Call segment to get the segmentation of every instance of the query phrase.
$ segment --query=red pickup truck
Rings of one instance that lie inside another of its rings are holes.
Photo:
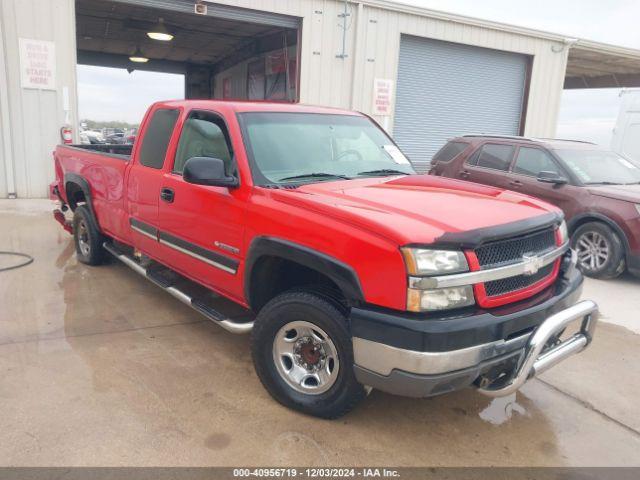
[[[343,110],[295,105],[192,100],[156,103],[148,110],[134,145],[59,145],[54,154],[56,177],[50,194],[62,204],[53,215],[74,237],[79,261],[97,266],[110,254],[230,332],[252,334],[252,354],[256,372],[269,393],[282,404],[319,417],[334,418],[348,412],[371,388],[420,398],[473,386],[489,396],[509,395],[528,379],[589,345],[597,320],[597,306],[589,300],[578,302],[583,280],[570,247],[561,211],[545,202],[520,194],[458,180],[416,174],[408,160],[380,127],[365,115]]]

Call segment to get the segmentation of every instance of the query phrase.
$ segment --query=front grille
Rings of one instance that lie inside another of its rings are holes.
[[[494,296],[501,295],[517,291],[528,287],[542,280],[552,273],[554,266],[554,262],[544,267],[534,274],[528,276],[524,275],[520,275],[503,279],[487,282],[485,284],[485,288],[487,296]]]
[[[523,255],[528,254],[542,254],[556,247],[555,232],[552,228],[522,236],[489,243],[480,247],[475,250],[479,263],[482,269],[494,268],[522,261]]]
[[[541,255],[557,247],[554,228],[544,230],[521,236],[489,243],[476,249],[475,252],[482,270],[500,267],[515,263],[522,262],[524,255],[536,254]],[[519,291],[537,283],[551,275],[555,264],[551,263],[532,275],[521,275],[493,281],[486,282],[484,286],[488,297],[497,296]]]

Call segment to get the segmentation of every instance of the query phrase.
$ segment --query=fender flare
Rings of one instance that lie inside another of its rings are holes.
[[[578,223],[583,223],[584,220],[594,219],[592,221],[599,221],[612,228],[617,235],[621,238],[625,249],[625,257],[630,249],[629,242],[625,232],[621,229],[617,223],[605,215],[594,212],[588,212],[576,216],[572,218],[569,221],[567,226],[571,236],[572,235]]]
[[[350,303],[360,304],[365,302],[363,291],[357,274],[353,268],[341,261],[311,248],[285,240],[273,237],[257,237],[251,242],[245,264],[244,279],[244,292],[246,301],[251,303],[251,281],[253,274],[253,270],[258,260],[266,256],[280,258],[294,262],[319,272],[331,279],[340,289]]]
[[[74,173],[68,173],[64,175],[64,183],[65,195],[70,208],[75,211],[76,202],[69,198],[69,185],[77,185],[83,193],[86,201],[86,204],[91,214],[94,224],[98,231],[101,231],[93,206],[89,183],[85,178],[78,174]]]

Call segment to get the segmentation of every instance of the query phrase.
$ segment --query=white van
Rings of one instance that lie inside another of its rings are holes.
[[[621,106],[612,139],[611,148],[613,151],[631,160],[640,162],[640,89],[623,89],[620,94],[622,98]]]

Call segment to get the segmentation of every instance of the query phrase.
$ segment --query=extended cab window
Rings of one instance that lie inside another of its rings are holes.
[[[163,166],[166,153],[169,142],[178,117],[179,111],[176,109],[158,109],[154,113],[145,132],[139,155],[139,160],[142,165],[160,170]]]
[[[225,164],[225,171],[227,175],[233,175],[232,152],[230,145],[230,139],[225,125],[221,118],[209,112],[192,112],[184,124],[179,141],[174,163],[173,172],[181,174],[188,159],[195,157],[208,157],[222,159]]]
[[[542,171],[548,171],[560,173],[553,159],[545,152],[537,148],[521,147],[518,152],[514,168],[514,173],[531,176],[537,176]]]
[[[504,171],[508,170],[513,155],[514,147],[509,145],[497,144],[485,144],[474,158],[475,158],[474,164],[481,167]]]
[[[456,157],[466,149],[469,144],[465,142],[454,141],[450,141],[442,148],[436,153],[432,159],[432,163],[448,163]]]

